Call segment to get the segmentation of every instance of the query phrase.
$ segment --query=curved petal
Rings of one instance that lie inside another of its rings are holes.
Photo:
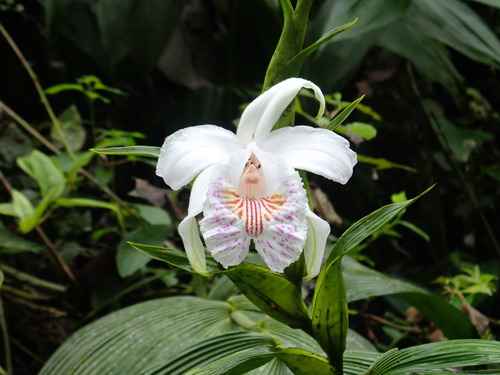
[[[206,168],[213,164],[227,159],[233,153],[243,148],[243,146],[234,133],[221,127],[213,125],[200,125],[179,130],[166,139],[161,149],[159,160],[157,165],[156,174],[164,179],[165,183],[174,190],[176,190],[187,184],[199,173]]]
[[[193,184],[190,195],[188,209],[188,215],[195,216],[202,212],[205,202],[207,198],[207,192],[214,174],[217,169],[217,165],[212,165],[206,169],[201,172],[196,178]]]
[[[253,140],[258,141],[267,135],[272,129],[289,104],[303,87],[313,89],[316,98],[320,101],[319,117],[323,114],[325,106],[325,100],[320,88],[308,80],[297,78],[290,78],[277,84],[266,91],[249,104],[242,114],[236,134],[241,141],[246,145],[250,144]]]
[[[258,147],[266,151],[271,152],[285,159],[289,165],[295,168],[305,170],[343,184],[347,182],[352,175],[354,166],[357,162],[356,153],[349,148],[349,143],[346,139],[327,129],[315,128],[307,126],[293,126],[279,129],[270,133],[267,137],[257,143]]]
[[[330,225],[325,221],[316,215],[307,207],[306,213],[308,229],[307,237],[304,249],[304,255],[306,264],[307,272],[305,279],[309,280],[318,275],[320,271],[327,239],[330,232]]]
[[[195,272],[205,275],[209,275],[206,266],[205,250],[200,235],[195,217],[202,212],[204,204],[207,198],[207,190],[212,177],[217,166],[211,166],[200,173],[194,182],[189,199],[188,214],[179,224],[178,231],[182,239],[188,259]]]
[[[195,216],[189,215],[181,221],[178,227],[178,231],[182,239],[188,259],[194,271],[203,275],[208,275],[209,273],[206,267],[206,261],[204,247],[201,240]]]

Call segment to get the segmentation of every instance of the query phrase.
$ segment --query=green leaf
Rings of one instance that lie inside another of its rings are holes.
[[[115,155],[126,155],[145,156],[149,157],[158,158],[160,154],[160,147],[148,146],[130,146],[126,147],[116,147],[95,149],[91,149],[91,151],[102,154]]]
[[[385,206],[372,213],[353,224],[349,229],[345,231],[334,246],[319,275],[315,290],[311,312],[313,334],[327,354],[332,364],[338,371],[342,372],[342,354],[345,349],[347,333],[347,304],[345,290],[345,286],[340,268],[342,256],[346,254],[366,238],[402,213],[412,203],[430,190],[429,189],[413,199]]]
[[[372,164],[376,166],[376,169],[380,170],[393,168],[397,168],[406,170],[412,172],[416,172],[416,169],[405,165],[395,163],[383,158],[376,158],[370,157],[363,155],[358,154],[357,157],[359,162],[362,162]]]
[[[459,161],[464,162],[468,161],[471,153],[474,149],[480,146],[485,142],[494,140],[495,138],[492,134],[476,129],[462,129],[454,125],[443,117],[438,117],[436,121],[440,129],[452,151],[455,157]]]
[[[485,340],[452,340],[414,346],[400,350],[394,349],[386,353],[377,360],[371,367],[366,375],[396,375],[418,371],[434,370],[466,366],[475,366],[487,364],[500,363],[500,342]],[[499,374],[500,370],[493,372]]]
[[[359,122],[354,122],[349,124],[345,125],[346,130],[366,140],[370,140],[376,137],[377,133],[376,129],[373,125],[365,123]]]
[[[326,128],[332,130],[336,127],[344,122],[351,113],[361,101],[364,97],[364,95],[362,96],[351,103],[339,114],[326,126]]]
[[[500,9],[500,2],[499,2],[496,0],[470,0],[468,1],[473,1],[484,4],[485,5],[498,8]]]
[[[264,312],[275,319],[293,328],[303,328],[306,332],[310,330],[310,320],[308,311],[303,301],[300,289],[291,281],[283,275],[269,270],[261,266],[245,263],[243,263],[224,272],[246,296],[252,302]]]
[[[387,205],[371,213],[355,223],[345,231],[334,246],[332,251],[327,259],[326,264],[330,264],[338,257],[346,254],[366,238],[399,215],[408,207],[421,197],[429,192],[434,187],[432,186],[414,198],[403,202]]]
[[[423,34],[419,25],[411,24],[404,22],[398,22],[388,27],[379,37],[376,42],[377,45],[405,58],[411,62],[421,76],[432,82],[439,82],[452,94],[457,94],[457,83],[463,81],[462,77],[453,64],[446,46],[427,35]]]
[[[29,199],[21,192],[15,189],[13,189],[11,193],[12,199],[12,209],[15,216],[22,220],[31,217],[34,213],[34,208]],[[8,211],[7,212],[8,215]]]
[[[110,210],[116,213],[119,212],[119,208],[117,204],[99,200],[87,198],[61,198],[56,201],[57,206],[83,207],[87,207],[100,208]]]
[[[24,233],[28,233],[30,231],[36,226],[38,225],[41,219],[50,205],[61,195],[60,186],[53,186],[42,198],[33,212],[34,213],[30,216],[22,219],[19,223],[20,230]]]
[[[346,296],[345,283],[342,275],[340,258],[336,262],[328,266],[328,272],[321,272],[316,287],[311,310],[313,335],[327,354],[332,365],[339,374],[343,374],[343,354],[346,348],[347,343],[348,321],[347,300]]]
[[[38,244],[16,235],[10,231],[6,229],[0,229],[0,254],[8,254],[28,252],[39,253],[43,252],[44,248]]]
[[[86,132],[82,124],[83,121],[79,112],[75,105],[71,105],[60,114],[59,117],[63,133],[72,151],[77,151],[81,149],[85,142]],[[57,146],[62,147],[63,145],[60,138],[60,134],[52,126],[51,131],[51,138],[53,139]]]
[[[50,87],[44,90],[45,93],[49,95],[53,95],[57,94],[61,92],[73,90],[71,91],[79,91],[83,93],[84,89],[81,84],[71,83],[60,83],[62,84],[57,84]]]
[[[153,225],[166,225],[172,228],[173,224],[173,220],[166,210],[161,207],[143,204],[135,204],[134,207],[138,209],[140,216],[150,224]]]
[[[65,178],[59,166],[54,162],[52,158],[37,150],[33,150],[31,154],[17,159],[17,164],[23,171],[36,180],[40,188],[42,197],[46,196],[50,193],[53,198],[56,198],[63,193],[65,185]],[[51,190],[55,190],[55,192],[51,192]]]
[[[154,246],[159,246],[163,244],[165,240],[171,232],[171,228],[166,225],[151,225],[137,229],[127,234],[118,244],[116,256],[116,263],[118,272],[121,277],[126,277],[131,275],[143,267],[152,260],[150,257],[143,253],[137,251],[128,244],[129,241],[134,242],[147,242]]]
[[[500,42],[493,32],[477,14],[462,1],[452,0],[443,1],[425,0],[413,1],[409,10],[402,21],[418,29],[426,35],[462,53],[472,59],[496,67],[500,67]]]
[[[273,345],[274,341],[268,336],[259,333],[241,332],[232,332],[212,338],[206,339],[182,352],[182,353],[167,363],[153,370],[146,373],[146,375],[187,375],[202,374],[206,375],[229,374],[241,374],[260,366],[271,360],[274,355],[267,347]],[[233,356],[239,352],[244,352],[235,356]]]
[[[243,368],[253,367],[256,361],[263,360],[261,356],[271,352],[265,346],[285,348],[298,348],[320,355],[324,354],[312,337],[300,330],[293,329],[264,315],[242,295],[230,297],[227,301],[216,301],[187,296],[168,297],[139,303],[116,311],[91,323],[80,329],[64,342],[44,365],[39,375],[70,374],[144,374],[155,369],[160,369],[172,362],[179,364],[191,363],[192,367],[186,366],[186,372],[202,367],[204,370],[233,368],[240,360]],[[226,359],[226,347],[231,348],[231,335],[217,341],[221,346],[219,351],[215,345],[207,345],[216,342],[207,340],[233,332],[245,333],[247,329],[239,325],[233,318],[235,313],[246,315],[257,323],[252,329],[262,332],[260,339],[254,332],[252,336],[246,336],[254,346],[246,351],[245,347]],[[354,352],[346,352],[346,375],[358,375],[367,371],[369,366],[381,354],[366,351],[368,342],[361,338],[363,344],[357,345],[358,336],[354,335],[352,350],[358,350]],[[292,375],[283,362],[275,358],[260,368],[249,372],[249,375]],[[198,351],[192,349],[197,345],[204,351],[205,362],[199,361]],[[243,373],[243,371],[235,371],[234,375]]]
[[[358,20],[358,17],[352,21],[342,26],[336,28],[328,32],[315,42],[306,48],[301,51],[288,62],[283,68],[283,74],[287,76],[287,77],[291,77],[299,75],[303,64],[308,57],[320,47],[332,39],[332,38],[346,30],[354,26]]]
[[[344,257],[342,262],[343,268],[343,274],[346,284],[347,300],[350,302],[380,296],[387,296],[391,295],[403,299],[408,303],[415,307],[425,316],[435,324],[443,332],[445,336],[451,339],[468,338],[477,338],[477,333],[476,329],[469,319],[459,310],[440,297],[429,292],[422,288],[409,283],[376,271],[360,264],[349,257]]]
[[[324,374],[325,375],[332,374],[330,375],[339,374],[329,363],[325,357],[297,348],[285,348],[283,349],[278,349],[276,354],[279,359],[284,362],[291,371],[296,375]]]
[[[188,259],[186,254],[181,251],[169,248],[147,245],[130,242],[127,243],[137,250],[145,254],[154,259],[166,262],[174,266],[185,270],[191,272],[195,272],[191,266]],[[222,272],[219,268],[217,262],[211,257],[207,257],[206,261],[207,263],[207,271],[214,273]]]

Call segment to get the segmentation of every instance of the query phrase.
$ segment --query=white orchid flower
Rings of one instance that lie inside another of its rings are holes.
[[[245,259],[252,241],[257,251],[271,270],[281,272],[304,253],[307,271],[305,278],[310,279],[319,273],[330,226],[310,210],[301,178],[295,169],[305,170],[343,184],[347,182],[357,161],[356,155],[349,147],[349,141],[329,130],[304,126],[287,127],[272,131],[273,127],[289,104],[303,87],[312,89],[320,104],[319,117],[324,113],[325,100],[320,88],[306,79],[290,78],[272,87],[249,104],[242,114],[236,134],[216,125],[200,125],[179,130],[166,139],[162,147],[156,171],[173,190],[179,189],[195,178],[191,193],[187,216],[179,225],[179,233],[183,241],[188,258],[194,270],[202,274],[207,274],[204,246],[200,237],[196,216],[203,212],[200,228],[209,252],[225,268],[239,264]]]

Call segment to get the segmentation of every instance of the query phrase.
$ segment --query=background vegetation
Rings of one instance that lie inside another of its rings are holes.
[[[0,1],[1,36],[0,41],[0,246],[1,319],[3,336],[1,368],[14,368],[16,374],[35,374],[53,353],[75,330],[103,315],[134,303],[164,296],[191,295],[214,298],[213,285],[221,281],[203,279],[150,260],[127,245],[125,241],[181,247],[175,226],[185,213],[188,191],[170,192],[154,174],[155,159],[135,157],[107,157],[86,151],[91,148],[141,144],[160,146],[165,136],[185,126],[210,123],[232,128],[243,106],[259,94],[265,72],[281,31],[282,16],[278,1],[80,0],[4,1]],[[361,159],[346,187],[311,177],[318,212],[332,223],[334,241],[352,223],[382,205],[415,196],[434,183],[436,187],[412,206],[402,218],[357,247],[355,257],[367,267],[429,289],[465,313],[477,328],[479,337],[499,337],[499,294],[494,292],[500,267],[500,168],[499,127],[500,7],[497,1],[419,0],[315,1],[305,42],[307,46],[328,31],[360,17],[358,23],[308,58],[300,75],[315,82],[329,95],[331,116],[363,94],[363,102],[339,130],[348,137]],[[379,299],[366,294],[352,299],[351,327],[382,350],[443,339],[443,332],[397,295]],[[308,98],[302,98],[296,123],[309,123]],[[220,299],[232,293],[230,288],[219,294]],[[35,90],[38,83],[46,94]]]

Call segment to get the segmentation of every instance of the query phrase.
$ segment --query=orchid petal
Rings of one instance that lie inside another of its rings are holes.
[[[195,216],[191,215],[187,215],[181,222],[178,227],[178,231],[182,239],[188,259],[194,271],[203,275],[208,275],[209,273],[206,267],[206,261],[204,247],[201,240]]]
[[[233,208],[235,199],[242,199],[235,194],[235,189],[230,182],[230,170],[227,165],[225,168],[218,168],[211,183],[207,192],[207,198],[204,209],[204,217],[200,223],[200,227],[207,246],[208,251],[212,254],[214,258],[226,268],[241,263],[247,256],[250,244],[250,238],[244,230],[244,223],[245,219],[238,214]]]
[[[320,271],[327,240],[328,236],[330,233],[330,226],[327,222],[316,215],[307,207],[306,213],[308,228],[307,239],[304,248],[304,255],[306,264],[307,272],[305,279],[309,280],[318,275]]]
[[[246,145],[250,144],[253,141],[259,141],[270,133],[272,129],[285,110],[298,93],[303,87],[313,89],[316,99],[320,102],[319,117],[323,114],[325,107],[325,100],[320,88],[310,81],[298,78],[290,78],[270,88],[249,104],[242,114],[236,134],[241,141]]]
[[[200,236],[197,223],[195,217],[202,212],[204,204],[206,200],[206,194],[210,181],[215,170],[215,166],[211,166],[200,173],[194,182],[190,196],[188,210],[188,215],[183,219],[179,225],[178,230],[183,242],[187,257],[195,272],[206,275],[208,274],[206,266],[205,250],[202,242]]]
[[[270,133],[266,138],[258,142],[258,147],[266,151],[271,152],[285,159],[289,165],[295,168],[305,170],[343,184],[347,182],[352,175],[354,166],[357,162],[356,153],[349,148],[349,143],[346,139],[327,129],[315,128],[307,126],[293,126],[279,129]]]
[[[221,127],[213,125],[202,125],[200,126],[190,127],[177,131],[166,139],[161,149],[156,174],[164,179],[165,183],[173,189],[176,190],[189,183],[195,176],[208,167],[218,162],[226,160],[234,153],[244,147],[235,135],[235,134]]]

